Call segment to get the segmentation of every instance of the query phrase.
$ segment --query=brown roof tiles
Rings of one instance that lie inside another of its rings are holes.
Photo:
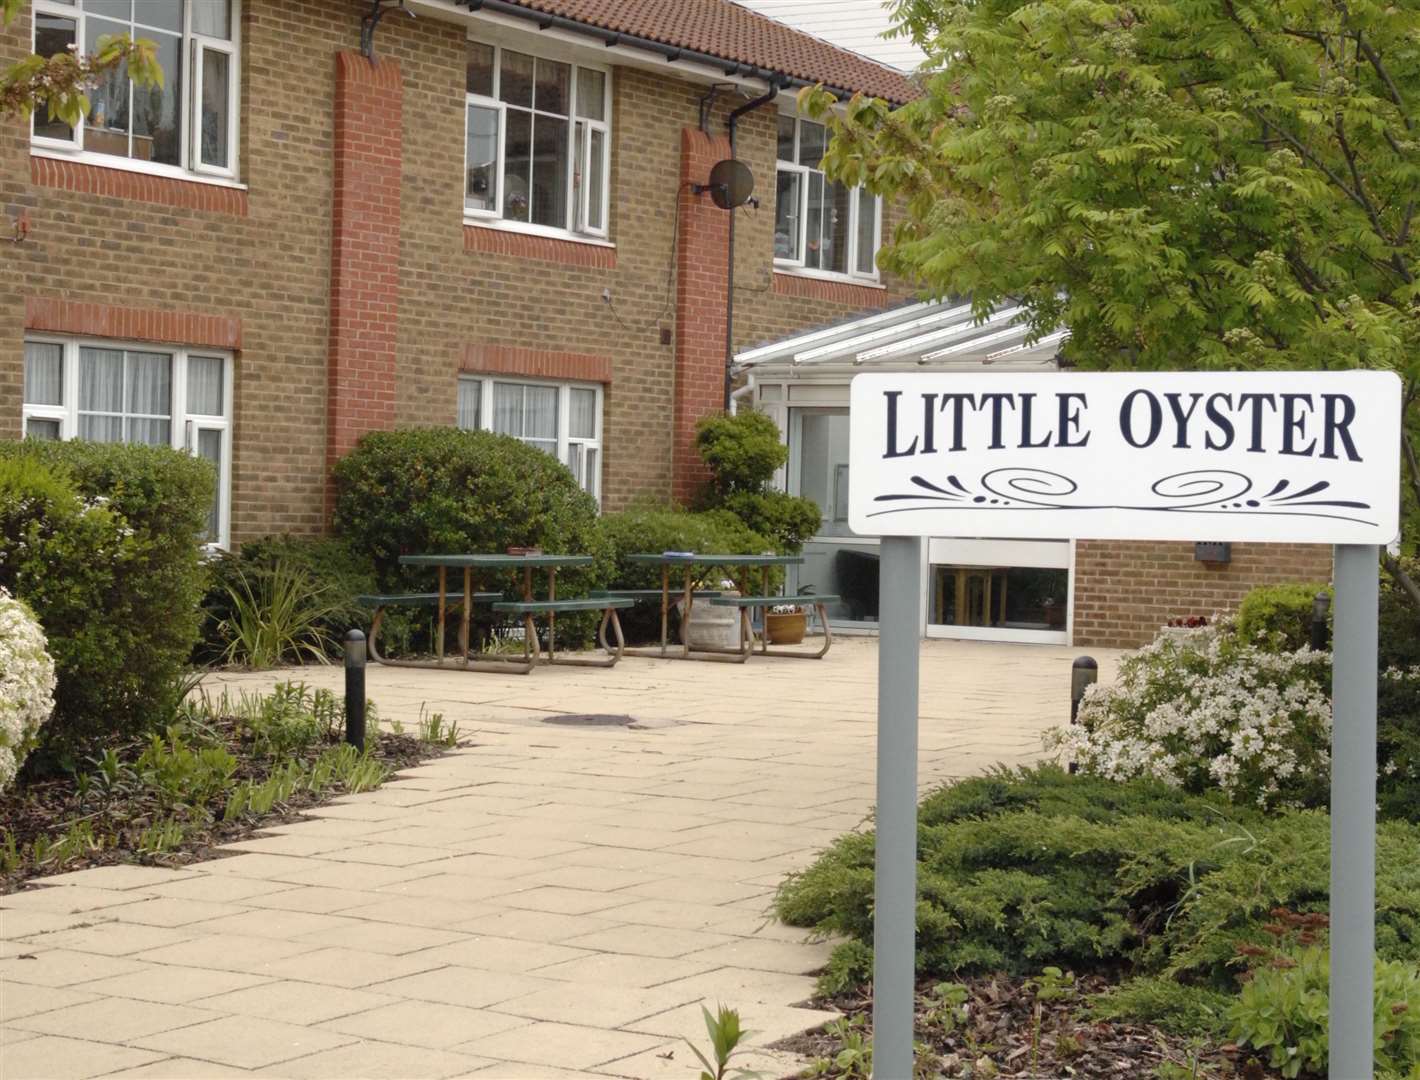
[[[917,96],[916,88],[903,73],[778,22],[727,0],[510,0],[518,6],[533,11],[560,16],[581,23],[782,73],[809,82],[821,82],[832,88],[864,93],[900,104]]]

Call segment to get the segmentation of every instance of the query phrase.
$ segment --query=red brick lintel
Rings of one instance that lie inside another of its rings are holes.
[[[81,193],[244,217],[248,215],[248,194],[246,190],[225,185],[191,181],[132,170],[105,167],[91,163],[32,155],[30,159],[31,182],[37,185]]]
[[[113,305],[49,298],[26,297],[26,330],[136,341],[148,341],[235,351],[242,348],[242,325],[240,317],[117,307]]]
[[[465,224],[464,229],[464,247],[466,251],[526,258],[580,267],[599,269],[614,269],[616,264],[616,248],[609,246],[519,232],[511,230]]]
[[[537,378],[610,384],[612,380],[611,358],[599,355],[540,350],[514,346],[471,344],[464,347],[459,370],[471,374],[501,374]]]
[[[888,291],[880,287],[828,280],[776,271],[773,275],[773,290],[776,294],[821,300],[848,305],[858,308],[885,307],[889,301]]]

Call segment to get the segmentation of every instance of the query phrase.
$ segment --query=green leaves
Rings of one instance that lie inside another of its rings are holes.
[[[1129,5],[1071,0],[900,0],[900,24],[930,55],[921,98],[896,111],[855,99],[836,120],[826,168],[846,180],[869,176],[875,189],[905,198],[909,217],[884,253],[883,264],[942,294],[971,295],[981,308],[1019,297],[1042,334],[1067,320],[1074,333],[1068,350],[1081,366],[1150,368],[1208,366],[1333,367],[1357,363],[1420,373],[1420,313],[1413,304],[1420,251],[1413,222],[1420,169],[1415,110],[1420,99],[1420,11],[1370,2],[1153,0]],[[1342,301],[1368,314],[1367,342],[1358,350]],[[801,109],[826,116],[831,99],[814,89],[800,94]]]
[[[750,1033],[742,1029],[738,1011],[720,1004],[713,1016],[706,1007],[702,1006],[702,1012],[711,1045],[711,1053],[709,1057],[687,1040],[688,1045],[704,1067],[699,1080],[753,1080],[761,1074],[739,1068],[731,1069],[729,1063],[739,1045]]]
[[[138,87],[163,86],[165,77],[157,58],[156,43],[148,39],[132,39],[126,35],[103,35],[95,42],[95,50],[89,57],[66,51],[46,58],[31,54],[14,63],[0,75],[0,116],[15,115],[27,117],[37,108],[44,107],[50,119],[59,119],[73,128],[89,113],[90,101],[85,90],[118,70]],[[0,13],[6,23],[13,15],[10,9],[19,0],[0,0]]]

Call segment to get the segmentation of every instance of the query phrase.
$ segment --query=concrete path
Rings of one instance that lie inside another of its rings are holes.
[[[229,856],[177,870],[111,866],[42,879],[43,886],[0,898],[0,1077],[393,1077],[414,1078],[695,1077],[697,1068],[682,1035],[705,1047],[701,1003],[737,1006],[760,1047],[829,1018],[802,1006],[830,948],[774,921],[768,910],[775,886],[842,832],[859,827],[873,800],[876,641],[847,638],[822,662],[757,659],[744,666],[625,659],[615,670],[557,668],[511,677],[370,667],[369,692],[384,719],[413,726],[422,707],[458,722],[465,748],[405,773],[381,789],[312,811],[311,818],[230,847]],[[924,645],[921,756],[924,784],[1038,756],[1040,730],[1067,718],[1069,666],[1078,649],[934,641]],[[262,688],[283,677],[340,689],[340,668],[210,678],[210,686]],[[630,714],[636,728],[555,726],[547,717],[575,712]],[[760,1051],[740,1062],[774,1077],[793,1070],[793,1059]]]

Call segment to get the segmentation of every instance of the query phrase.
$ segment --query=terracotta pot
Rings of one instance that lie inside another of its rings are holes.
[[[765,632],[768,643],[776,645],[793,645],[803,643],[807,628],[807,614],[802,611],[791,613],[775,613],[767,611],[764,616]]]

